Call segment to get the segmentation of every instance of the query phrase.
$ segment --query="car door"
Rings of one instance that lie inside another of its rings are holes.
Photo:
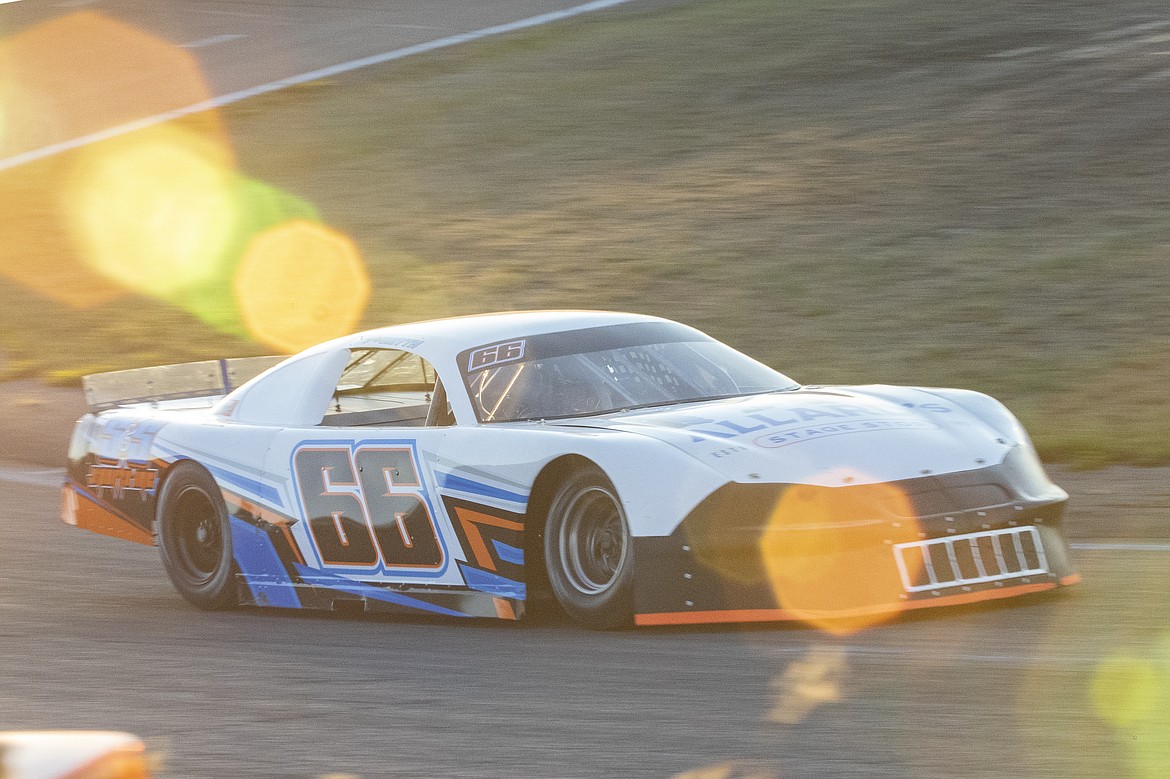
[[[462,547],[440,500],[434,467],[448,429],[441,418],[427,420],[436,385],[433,368],[419,356],[400,349],[354,349],[319,424],[283,428],[274,437],[267,466],[270,472],[288,474],[287,489],[295,520],[290,530],[301,559],[301,574],[305,581],[331,587],[340,579],[376,584],[435,585],[461,585],[463,580],[455,560],[462,557]]]

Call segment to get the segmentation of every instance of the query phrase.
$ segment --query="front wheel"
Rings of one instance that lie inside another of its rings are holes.
[[[633,551],[629,529],[622,504],[608,478],[597,467],[579,469],[563,483],[550,504],[544,535],[545,559],[551,588],[567,614],[575,620],[591,628],[602,630],[630,626],[633,614]]]
[[[176,464],[165,481],[160,495],[156,531],[163,564],[176,590],[189,602],[202,609],[222,609],[237,605],[230,526],[222,495],[214,480],[203,468],[192,462]]]

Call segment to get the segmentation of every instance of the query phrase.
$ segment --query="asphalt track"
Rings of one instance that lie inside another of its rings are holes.
[[[193,53],[200,62],[213,94],[222,95],[338,64],[460,34],[464,34],[586,4],[585,0],[346,0],[56,0],[0,4],[0,31],[11,33],[72,12],[98,12],[151,32]]]
[[[1135,511],[1119,489],[1108,537],[1099,535],[1103,522],[1081,524],[1074,554],[1086,582],[1064,594],[920,615],[840,638],[801,626],[590,633],[563,622],[520,624],[366,619],[254,610],[204,614],[184,604],[167,583],[155,551],[68,528],[56,520],[56,454],[63,449],[64,428],[29,425],[38,408],[31,403],[0,418],[6,459],[33,452],[38,469],[0,467],[0,728],[121,728],[144,736],[163,756],[163,777],[318,777],[335,773],[374,777],[818,777],[1084,777],[1129,774],[1135,748],[1170,754],[1170,733],[1153,745],[1140,730],[1117,731],[1095,708],[1090,692],[1093,676],[1111,654],[1166,660],[1170,605],[1165,589],[1170,546],[1146,531],[1166,524],[1164,500]],[[575,4],[534,0],[350,2],[73,2],[0,5],[17,25],[82,6],[121,15],[191,49],[202,60],[217,94]]]
[[[40,485],[0,481],[0,728],[114,728],[138,733],[164,755],[164,777],[316,777],[340,773],[366,777],[792,777],[819,776],[926,777],[1088,777],[1120,772],[1130,735],[1117,733],[1095,711],[1088,691],[1102,660],[1120,649],[1136,658],[1157,657],[1160,638],[1170,634],[1170,600],[1165,593],[1167,544],[1079,542],[1076,557],[1086,583],[1063,594],[915,616],[842,638],[795,626],[591,633],[557,620],[534,624],[342,617],[263,610],[205,614],[190,607],[171,590],[154,550],[75,530],[56,521],[57,494],[50,473]]]
[[[475,0],[319,0],[293,3],[274,0],[63,0],[37,3],[8,0],[0,5],[0,37],[32,28],[70,14],[98,13],[189,51],[196,59],[208,92],[206,98],[193,103],[145,111],[132,119],[66,138],[46,140],[0,158],[0,171],[129,132],[302,84],[415,55],[626,5],[634,0]],[[108,75],[104,87],[111,94],[134,93],[152,78],[134,68]],[[643,8],[669,4],[675,0],[640,0]]]

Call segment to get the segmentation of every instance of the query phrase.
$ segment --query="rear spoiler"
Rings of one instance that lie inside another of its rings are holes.
[[[286,356],[266,356],[213,360],[127,370],[89,375],[82,380],[86,400],[90,410],[95,412],[133,403],[155,402],[180,399],[223,396],[262,372],[284,360]]]

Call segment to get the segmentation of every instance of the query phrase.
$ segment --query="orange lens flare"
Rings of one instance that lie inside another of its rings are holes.
[[[282,350],[293,352],[352,331],[360,321],[370,294],[370,282],[358,249],[348,237],[323,225],[303,220],[294,220],[279,225],[257,235],[248,246],[236,271],[233,286],[237,305],[249,333],[258,340]]]
[[[0,40],[0,159],[39,149],[183,106],[199,103],[210,97],[196,60],[187,52],[150,33],[94,12],[79,12],[51,20]],[[96,149],[125,148],[111,141],[86,150],[26,164],[0,172],[0,246],[4,247],[0,274],[45,297],[76,308],[97,306],[124,294],[120,275],[100,272],[89,265],[89,239],[77,241],[79,220],[66,203],[76,181],[69,171],[75,161]],[[188,131],[206,136],[226,149],[218,117],[211,112],[183,121]],[[81,223],[91,223],[107,215],[107,206],[99,195],[100,214],[89,214]]]
[[[250,336],[290,352],[351,331],[360,320],[370,293],[369,279],[356,247],[348,238],[317,223],[312,205],[240,174],[216,113],[209,111],[174,122],[148,126],[0,172],[0,231],[0,273],[49,298],[79,308],[104,303],[127,290],[177,305],[224,332]],[[95,13],[82,12],[51,20],[0,42],[0,159],[79,139],[206,101],[210,96],[196,60],[189,53],[145,31]]]
[[[903,491],[887,483],[864,484],[865,478],[852,474],[853,486],[836,488],[796,484],[786,490],[773,511],[759,544],[770,584],[780,607],[833,634],[848,634],[891,618],[904,596],[904,585],[893,554],[893,544],[917,540],[919,528],[912,503]],[[846,476],[832,480],[840,484]]]
[[[59,17],[20,32],[0,42],[0,72],[12,92],[23,96],[18,104],[34,110],[10,118],[6,144],[0,147],[6,156],[69,140],[134,120],[198,103],[211,97],[196,59],[187,51],[139,28],[88,10]]]

